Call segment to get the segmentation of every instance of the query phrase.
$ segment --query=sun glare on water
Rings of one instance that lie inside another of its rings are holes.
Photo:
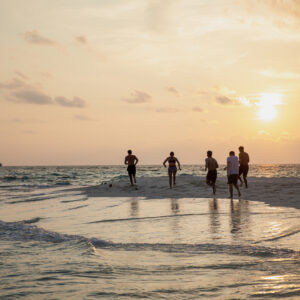
[[[277,94],[262,94],[257,105],[259,107],[257,113],[258,119],[265,121],[271,121],[277,117],[278,111],[277,106],[282,104],[281,97],[283,95]]]

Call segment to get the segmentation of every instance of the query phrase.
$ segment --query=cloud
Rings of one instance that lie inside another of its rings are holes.
[[[180,94],[176,88],[171,86],[172,87],[168,87],[166,88],[168,92],[175,94],[176,96],[180,96]]]
[[[86,106],[86,104],[84,100],[78,97],[73,97],[73,100],[67,99],[66,97],[60,96],[61,97],[56,97],[54,100],[56,103],[62,106],[69,107],[75,107],[82,108]]]
[[[135,90],[135,91],[131,93],[131,96],[132,97],[123,99],[123,101],[127,102],[131,104],[135,104],[151,102],[151,97],[150,95],[146,93],[141,91]]]
[[[172,26],[171,19],[173,15],[172,11],[174,4],[178,1],[172,0],[163,0],[165,1],[157,0],[150,0],[152,1],[148,1],[148,5],[146,13],[148,14],[146,16],[147,26],[149,30],[159,33],[165,32],[167,30],[172,28]]]
[[[73,116],[75,117],[74,118],[81,121],[89,121],[92,120],[88,117],[84,115],[78,114]]]
[[[43,104],[41,105],[50,104],[57,104],[61,106],[68,107],[73,107],[82,108],[86,106],[86,101],[76,96],[71,100],[63,96],[55,97],[54,99],[43,92],[35,86],[30,85],[20,79],[14,78],[11,82],[5,83],[0,83],[0,90],[3,90],[7,100],[13,102],[20,103]]]
[[[29,78],[21,72],[17,71],[15,71],[15,74],[22,78],[22,79],[26,80]]]
[[[259,130],[258,133],[260,135],[269,136],[270,134],[270,133],[264,130]]]
[[[41,36],[39,32],[36,30],[32,31],[28,31],[23,34],[24,39],[29,43],[33,44],[42,45],[54,45],[55,43],[55,42],[45,37]]]
[[[25,87],[28,85],[23,81],[19,79],[15,78],[10,82],[8,83],[0,83],[0,89],[1,89],[13,90],[21,87]]]
[[[52,104],[53,102],[51,98],[47,95],[39,91],[33,90],[25,90],[21,91],[18,91],[13,93],[13,95],[15,98],[17,102],[23,102],[28,103],[45,105],[46,104]]]
[[[245,97],[239,97],[238,100],[240,103],[244,105],[249,107],[253,105],[253,103]]]
[[[272,78],[285,79],[291,80],[295,79],[299,79],[300,78],[300,74],[291,72],[277,72],[270,70],[261,70],[263,71],[259,71],[259,75],[260,74],[263,76]]]
[[[158,108],[157,107],[156,112],[163,113],[175,113],[179,111],[178,109],[171,107],[160,107],[162,108]]]
[[[198,107],[193,107],[193,109],[191,110],[198,112],[203,112],[204,110],[202,108]]]
[[[31,130],[22,130],[21,133],[26,134],[32,135],[36,133],[35,131]]]
[[[240,2],[244,9],[247,14],[247,18],[249,18],[249,14],[256,15],[258,21],[264,20],[263,21],[267,20],[278,28],[284,28],[299,29],[300,25],[300,0],[254,0],[250,1],[246,0]]]
[[[222,95],[218,95],[216,96],[215,97],[215,101],[220,104],[225,105],[236,104],[237,102],[235,100],[231,99],[226,96]]]
[[[87,44],[87,38],[84,36],[83,35],[75,37],[76,41],[82,44]]]

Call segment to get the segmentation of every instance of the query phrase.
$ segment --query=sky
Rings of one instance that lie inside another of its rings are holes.
[[[243,145],[250,156],[251,163],[300,163],[300,136],[299,132],[300,88],[300,0],[124,0],[0,0],[0,141],[0,161],[4,165],[82,165],[123,164],[127,149],[132,149],[142,164],[161,164],[172,150],[182,164],[200,164],[204,162],[207,150],[212,150],[214,158],[224,164],[230,150],[238,151],[238,146]]]

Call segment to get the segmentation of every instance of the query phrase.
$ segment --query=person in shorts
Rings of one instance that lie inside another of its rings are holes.
[[[172,188],[174,186],[176,186],[176,177],[177,169],[176,162],[178,165],[179,170],[181,170],[180,162],[178,160],[174,155],[174,152],[170,152],[170,156],[166,158],[163,164],[165,168],[166,166],[167,161],[169,165],[168,167],[169,183],[170,188]]]
[[[133,186],[136,181],[136,165],[138,162],[138,158],[134,155],[132,154],[132,150],[128,150],[128,154],[125,158],[124,164],[129,166],[127,168],[127,169],[131,185]]]
[[[250,161],[248,153],[245,152],[243,146],[240,146],[239,149],[239,170],[239,175],[238,179],[239,179],[241,183],[241,187],[243,184],[243,180],[241,179],[241,175],[243,175],[244,183],[245,183],[245,187],[248,188],[247,176],[249,169],[249,163]]]
[[[219,167],[217,161],[212,156],[212,151],[207,151],[207,157],[205,160],[205,171],[208,170],[208,172],[206,178],[206,183],[210,186],[211,186],[213,190],[213,194],[216,194],[216,185],[215,185],[217,177],[217,168]]]
[[[235,156],[235,152],[230,150],[229,157],[227,157],[227,168],[228,182],[229,186],[230,198],[233,199],[233,188],[234,186],[238,193],[239,198],[241,195],[239,188],[237,184],[239,175],[239,161],[237,156]]]

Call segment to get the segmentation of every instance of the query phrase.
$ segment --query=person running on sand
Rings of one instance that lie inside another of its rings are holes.
[[[241,179],[241,175],[243,175],[244,183],[245,183],[245,187],[248,188],[247,176],[249,169],[249,163],[250,161],[248,153],[244,152],[244,148],[245,147],[241,146],[239,148],[239,165],[240,163],[239,170],[239,176],[238,178],[241,182],[241,187],[243,184],[243,180]]]
[[[228,182],[229,186],[230,198],[233,199],[233,186],[235,187],[238,192],[238,195],[240,198],[241,194],[238,185],[237,185],[239,173],[239,163],[237,155],[236,157],[234,151],[230,151],[229,156],[228,158],[227,156],[227,168]]]
[[[163,163],[164,167],[166,167],[166,163],[167,161],[169,165],[168,167],[169,183],[170,189],[171,187],[176,185],[176,174],[177,170],[176,163],[178,164],[178,169],[181,170],[180,162],[178,160],[174,155],[174,152],[170,152],[170,156],[166,158],[164,162]]]
[[[216,187],[215,185],[217,177],[217,168],[219,167],[217,161],[212,156],[212,151],[207,151],[207,157],[205,160],[205,171],[208,170],[208,172],[206,178],[206,183],[211,186],[212,186],[213,192],[213,194],[216,194]]]
[[[133,179],[135,184],[136,182],[136,165],[138,162],[138,158],[134,155],[132,155],[132,150],[128,150],[128,154],[125,158],[124,164],[129,166],[127,168],[127,169],[131,185],[133,186]]]

